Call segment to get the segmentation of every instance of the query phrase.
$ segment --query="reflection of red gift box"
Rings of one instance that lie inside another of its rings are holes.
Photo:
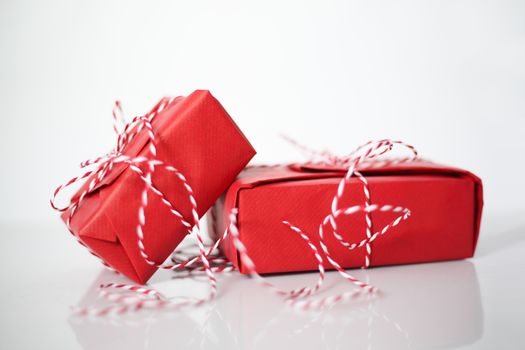
[[[461,259],[473,256],[477,240],[483,202],[481,180],[469,172],[423,161],[415,161],[387,165],[380,167],[364,166],[359,170],[368,180],[372,204],[391,204],[409,208],[412,214],[409,219],[372,243],[371,265],[375,266]],[[309,247],[281,221],[288,221],[308,234],[315,244],[319,246],[318,231],[319,225],[330,210],[331,201],[340,180],[346,170],[332,167],[292,166],[250,168],[242,172],[216,205],[217,232],[223,231],[231,209],[237,207],[240,238],[246,247],[259,273],[270,273],[317,270],[317,263]],[[330,235],[326,242],[332,256],[345,268],[363,266],[365,247],[350,252]],[[338,227],[347,242],[358,242],[366,238],[364,213],[338,219]],[[348,184],[344,201],[339,206],[362,205],[364,201],[362,183],[353,177]],[[241,264],[231,239],[226,239],[221,246],[222,251],[244,274],[248,271]],[[395,219],[392,213],[371,212],[374,233]],[[326,267],[331,268],[325,260]]]
[[[340,304],[336,307],[321,313],[282,312],[282,300],[268,297],[268,291],[249,280],[240,281],[226,293],[217,306],[226,322],[230,323],[234,334],[240,335],[238,349],[294,349],[299,344],[308,344],[308,349],[446,349],[464,347],[479,340],[483,336],[484,314],[476,268],[470,261],[454,261],[437,264],[422,264],[374,270],[370,272],[355,271],[359,277],[369,276],[371,283],[380,287],[388,294],[383,297]],[[278,282],[291,286],[301,285],[313,276],[287,275]],[[336,282],[339,278],[335,275],[327,276],[332,290],[345,290],[348,284]]]
[[[178,169],[186,178],[193,190],[199,216],[203,215],[254,155],[255,151],[218,101],[207,91],[196,91],[187,97],[177,97],[156,115],[151,125],[156,136],[157,159]],[[137,235],[138,211],[145,183],[125,163],[116,164],[104,179],[82,202],[72,217],[71,228],[82,240],[108,264],[129,278],[139,283],[145,283],[155,271],[155,267],[147,264],[139,252]],[[146,252],[154,261],[163,262],[186,235],[188,231],[161,201],[160,197],[150,193],[145,213],[144,242]],[[153,184],[162,191],[184,218],[191,218],[191,206],[186,192],[177,177],[163,168],[157,167],[152,177]],[[128,145],[123,151],[124,155],[132,157],[149,156],[149,139],[145,127]],[[78,198],[90,183],[90,178],[72,199]],[[71,211],[67,211],[61,216],[66,221]],[[169,99],[161,99],[155,110]],[[138,166],[145,170],[147,165]]]

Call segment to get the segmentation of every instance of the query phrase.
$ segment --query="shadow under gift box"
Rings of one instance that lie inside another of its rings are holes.
[[[358,169],[368,180],[372,204],[401,206],[411,210],[411,216],[372,242],[371,266],[403,264],[460,259],[473,257],[478,237],[483,201],[481,180],[469,172],[424,161],[415,161]],[[317,262],[306,242],[281,222],[286,220],[306,233],[319,248],[319,225],[330,211],[332,199],[345,170],[334,167],[313,165],[292,165],[275,167],[255,167],[244,170],[216,204],[214,209],[216,218],[214,233],[222,232],[228,223],[228,216],[232,208],[238,207],[238,225],[240,237],[259,273],[275,273],[317,270]],[[366,251],[364,247],[350,251],[331,235],[330,227],[326,227],[325,241],[332,257],[345,268],[363,267]],[[359,212],[351,216],[337,218],[339,232],[349,244],[366,239],[366,224],[364,212]],[[353,205],[364,205],[365,201],[362,182],[354,176],[348,183],[342,200],[339,204],[340,208]],[[397,217],[399,213],[371,212],[372,233],[379,231]],[[221,250],[242,273],[248,272],[241,262],[230,238],[221,244]],[[324,258],[325,268],[332,268]]]
[[[155,117],[152,124],[156,137],[157,159],[173,166],[183,173],[194,192],[199,215],[203,215],[254,155],[255,151],[239,129],[221,105],[208,91],[197,90],[187,97],[178,97]],[[87,245],[111,266],[132,280],[144,284],[156,270],[155,266],[148,265],[140,254],[136,230],[138,222],[138,210],[145,183],[126,164],[120,163],[113,168],[95,190],[84,199],[71,220],[71,228]],[[159,196],[150,191],[145,215],[144,240],[145,249],[151,260],[162,263],[189,232],[161,201]],[[157,166],[152,177],[153,184],[161,190],[187,221],[191,222],[191,205],[181,182],[173,173]],[[123,153],[131,157],[140,156],[150,157],[148,136],[144,128],[129,144]],[[91,177],[72,199],[75,200],[89,185]],[[61,218],[66,221],[71,212],[65,211]],[[152,109],[169,100],[165,97]],[[147,170],[147,165],[139,165],[142,170]]]

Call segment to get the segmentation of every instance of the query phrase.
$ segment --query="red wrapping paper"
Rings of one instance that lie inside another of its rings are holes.
[[[481,180],[473,174],[463,170],[423,161],[415,161],[375,167],[360,167],[360,171],[368,180],[372,204],[390,204],[411,209],[411,217],[372,242],[371,266],[394,265],[460,259],[472,257],[477,243],[483,202]],[[220,234],[228,223],[228,216],[232,208],[238,207],[238,229],[242,240],[259,273],[274,273],[317,270],[317,263],[309,247],[281,221],[286,220],[305,231],[315,244],[319,246],[318,226],[330,211],[330,205],[340,179],[344,176],[346,169],[328,166],[293,165],[274,167],[257,167],[245,169],[228,189],[214,207],[216,218],[213,231]],[[327,235],[326,243],[332,256],[345,268],[362,267],[366,252],[364,247],[349,252],[331,235]],[[366,224],[363,212],[352,216],[338,218],[339,233],[349,242],[359,242],[366,237]],[[352,178],[346,187],[345,194],[339,207],[364,204],[363,184],[356,178]],[[242,273],[248,272],[241,262],[230,238],[221,243],[221,250]],[[373,232],[379,231],[397,216],[393,213],[371,212]],[[332,268],[325,259],[325,268]]]
[[[186,97],[178,97],[156,116],[152,124],[157,141],[157,159],[174,166],[182,172],[193,189],[199,215],[203,215],[254,155],[255,151],[220,103],[207,91],[198,90]],[[127,165],[121,163],[116,165],[99,185],[83,201],[72,217],[70,227],[87,245],[112,267],[134,281],[142,284],[146,282],[156,270],[155,266],[148,265],[139,252],[136,230],[138,219],[137,211],[140,204],[140,196],[145,184]],[[161,201],[159,197],[150,192],[148,205],[145,212],[144,243],[147,255],[160,264],[167,258],[186,235],[188,231]],[[152,180],[184,217],[191,218],[191,206],[182,185],[173,174],[159,167],[154,172]],[[128,156],[149,156],[149,140],[145,129],[132,140],[123,153]],[[78,198],[89,183],[90,178],[72,199]],[[61,216],[65,222],[69,216],[70,212],[66,210]]]

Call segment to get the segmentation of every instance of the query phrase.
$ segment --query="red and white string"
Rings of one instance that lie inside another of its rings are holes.
[[[340,302],[354,298],[363,292],[372,293],[377,292],[377,288],[359,280],[347,272],[332,256],[326,243],[326,227],[330,225],[331,233],[349,251],[362,247],[366,249],[364,267],[369,267],[372,252],[371,243],[378,237],[386,233],[410,216],[410,210],[399,206],[371,204],[370,192],[367,179],[357,170],[361,163],[365,163],[392,150],[397,145],[403,146],[413,152],[414,158],[418,156],[414,148],[399,141],[384,140],[367,142],[345,157],[338,157],[330,153],[311,150],[292,141],[296,145],[316,157],[321,157],[321,163],[348,166],[348,170],[340,182],[332,201],[331,210],[320,224],[318,233],[321,251],[312,242],[310,234],[302,231],[299,227],[287,221],[282,222],[309,247],[316,262],[319,275],[317,282],[313,285],[287,290],[282,290],[257,273],[256,267],[241,239],[237,224],[237,209],[233,209],[229,216],[230,222],[223,234],[210,246],[206,247],[202,236],[196,201],[192,188],[184,175],[175,167],[162,161],[157,158],[157,142],[153,125],[154,118],[173,102],[173,98],[159,104],[157,108],[147,115],[134,118],[128,123],[124,123],[121,104],[117,100],[113,113],[114,129],[118,136],[116,148],[104,156],[82,162],[81,167],[96,166],[94,169],[70,180],[56,189],[51,200],[52,207],[61,212],[69,210],[66,225],[73,236],[108,268],[115,270],[95,252],[87,246],[71,227],[71,221],[78,208],[87,195],[93,192],[117,164],[124,163],[143,181],[144,187],[140,195],[141,201],[138,209],[136,230],[138,249],[147,264],[163,269],[192,271],[196,270],[205,272],[210,284],[210,294],[205,298],[167,299],[153,289],[145,286],[109,283],[100,286],[102,296],[115,304],[101,308],[80,307],[74,310],[79,314],[102,316],[110,314],[120,314],[145,308],[156,309],[176,309],[188,305],[198,306],[216,297],[217,293],[217,280],[214,273],[231,271],[235,268],[222,257],[214,254],[221,242],[230,235],[239,255],[240,261],[254,280],[275,294],[285,298],[287,302],[304,310],[335,305]],[[148,197],[150,191],[157,196],[175,218],[190,231],[195,233],[199,255],[181,261],[172,256],[171,265],[153,261],[149,256],[144,243],[146,220],[145,212],[149,202]],[[158,167],[172,173],[183,186],[187,196],[187,201],[191,207],[191,217],[188,221],[167,198],[165,194],[153,183],[152,177]],[[345,280],[360,287],[356,290],[317,299],[308,298],[320,290],[325,277],[324,256],[331,266],[341,274]],[[364,212],[366,227],[366,238],[358,242],[352,243],[347,242],[338,230],[337,217],[352,215]],[[363,184],[364,204],[347,207],[340,207],[340,203],[345,193],[345,187],[354,175]],[[88,187],[66,206],[60,208],[56,203],[56,198],[65,188],[90,177]],[[148,148],[149,153],[145,156],[131,157],[124,154],[124,150],[140,132],[145,132],[149,139]],[[375,211],[397,213],[398,217],[378,231],[372,234],[371,213]],[[118,124],[124,124],[121,132]]]

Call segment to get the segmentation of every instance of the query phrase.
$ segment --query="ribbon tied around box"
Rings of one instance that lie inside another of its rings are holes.
[[[219,255],[213,255],[222,241],[230,234],[241,261],[253,279],[276,294],[285,298],[287,302],[304,310],[329,306],[355,297],[364,291],[368,294],[376,293],[378,289],[352,276],[334,259],[324,241],[330,227],[330,233],[349,251],[362,247],[367,249],[363,268],[370,267],[371,243],[410,216],[410,209],[388,204],[371,204],[367,179],[358,171],[359,167],[391,151],[397,146],[408,149],[413,156],[402,161],[409,161],[418,157],[415,148],[400,141],[382,140],[368,142],[346,156],[340,157],[326,151],[321,152],[309,149],[294,141],[288,140],[310,155],[312,161],[295,166],[317,171],[334,168],[346,170],[332,199],[330,211],[319,225],[320,251],[312,242],[309,234],[301,230],[298,223],[283,222],[293,233],[298,235],[310,249],[318,264],[319,277],[314,287],[303,287],[290,290],[282,290],[257,273],[255,265],[240,238],[237,222],[238,209],[234,208],[229,215],[230,222],[224,232],[214,243],[207,247],[201,234],[200,220],[193,191],[185,176],[177,168],[158,159],[155,134],[152,123],[156,115],[177,99],[172,98],[159,104],[147,115],[133,118],[128,124],[123,119],[121,104],[117,101],[113,110],[114,131],[117,135],[117,145],[113,151],[103,156],[82,162],[81,168],[93,166],[94,169],[72,179],[56,188],[50,201],[53,208],[59,212],[70,211],[65,224],[73,236],[106,266],[114,271],[100,256],[90,249],[70,227],[71,220],[84,198],[101,186],[111,177],[128,167],[144,182],[144,190],[139,194],[141,199],[137,214],[136,236],[138,248],[142,257],[150,265],[169,270],[205,271],[210,284],[210,292],[207,298],[186,298],[168,299],[150,287],[121,283],[109,283],[100,286],[102,296],[115,304],[100,308],[82,307],[74,309],[77,314],[101,316],[112,314],[122,314],[133,310],[148,309],[177,309],[183,306],[197,306],[217,297],[217,280],[214,273],[233,271],[234,267]],[[166,264],[153,261],[148,255],[144,243],[145,210],[148,205],[148,196],[150,192],[159,197],[177,219],[191,232],[195,233],[199,254],[181,261],[172,256],[172,263]],[[156,168],[162,168],[170,172],[182,183],[187,195],[187,200],[191,207],[191,218],[187,220],[155,185],[151,179]],[[325,277],[324,256],[327,260],[346,280],[359,287],[357,290],[316,299],[306,298],[320,290]],[[358,242],[347,242],[337,226],[337,218],[364,212],[366,224],[366,238]],[[345,207],[340,205],[347,183],[353,177],[357,177],[363,185],[364,204]],[[83,190],[71,199],[69,204],[61,207],[56,204],[56,198],[65,188],[87,179]],[[132,146],[131,140],[145,133],[148,143],[149,156],[135,156],[127,154],[126,150]],[[396,213],[397,217],[377,232],[372,232],[372,221],[370,215],[374,211]],[[215,262],[214,267],[209,262]]]

